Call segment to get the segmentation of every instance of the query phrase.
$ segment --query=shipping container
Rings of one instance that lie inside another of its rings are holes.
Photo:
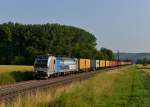
[[[111,61],[109,63],[111,68],[112,66],[113,68],[113,61]]]
[[[106,60],[106,67],[110,67],[110,65],[108,60]]]
[[[117,61],[112,62],[114,63],[113,66],[116,67],[117,65]]]
[[[121,66],[121,61],[118,61],[118,66]]]
[[[105,64],[106,66],[105,61],[105,60],[100,60],[100,68],[105,68]]]
[[[116,61],[114,61],[116,60],[112,61],[112,67],[115,67],[116,65]]]
[[[86,59],[86,70],[89,71],[91,70],[91,60],[90,59]]]
[[[96,70],[96,60],[94,59],[92,60],[91,61],[91,70]]]
[[[100,69],[100,60],[96,60],[96,69]]]
[[[99,63],[100,63],[100,68],[103,68],[103,61],[101,59]]]
[[[91,69],[91,65],[90,61],[91,63],[90,59],[79,59],[79,70],[84,71],[89,71]]]
[[[124,61],[121,61],[121,65],[124,65],[125,64]]]

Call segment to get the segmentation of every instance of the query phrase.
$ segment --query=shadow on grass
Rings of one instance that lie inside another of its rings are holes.
[[[34,78],[34,72],[32,71],[14,71],[12,72],[6,72],[0,73],[0,85],[12,84],[18,82],[30,80],[33,80]]]
[[[10,72],[10,74],[14,79],[16,82],[24,81],[29,80],[33,80],[34,78],[34,72],[32,71],[12,71],[14,72]]]

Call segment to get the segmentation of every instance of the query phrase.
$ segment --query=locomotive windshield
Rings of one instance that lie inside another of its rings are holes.
[[[47,65],[48,59],[41,59],[37,58],[35,61],[35,67],[40,67],[44,68],[48,66]]]

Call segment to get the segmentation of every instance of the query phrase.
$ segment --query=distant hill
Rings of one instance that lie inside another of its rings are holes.
[[[141,59],[145,58],[150,59],[150,53],[120,53],[119,56],[121,60],[126,60],[130,59],[134,61],[135,62],[138,60],[136,59]],[[117,53],[114,54],[115,58],[116,60],[118,55],[117,54]]]

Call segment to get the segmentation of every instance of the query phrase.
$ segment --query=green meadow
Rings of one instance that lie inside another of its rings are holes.
[[[55,89],[53,88],[47,90],[41,91],[37,91],[36,94],[29,94],[25,96],[20,96],[16,98],[16,100],[9,104],[2,104],[2,107],[149,107],[150,103],[150,70],[141,68],[142,67],[133,66],[127,67],[116,69],[117,70],[112,70],[112,72],[107,72],[99,74],[88,80],[83,81],[74,83],[71,84],[60,88]]]
[[[33,79],[33,66],[29,66],[15,65],[0,65],[0,85],[3,85],[10,84],[22,81]]]

